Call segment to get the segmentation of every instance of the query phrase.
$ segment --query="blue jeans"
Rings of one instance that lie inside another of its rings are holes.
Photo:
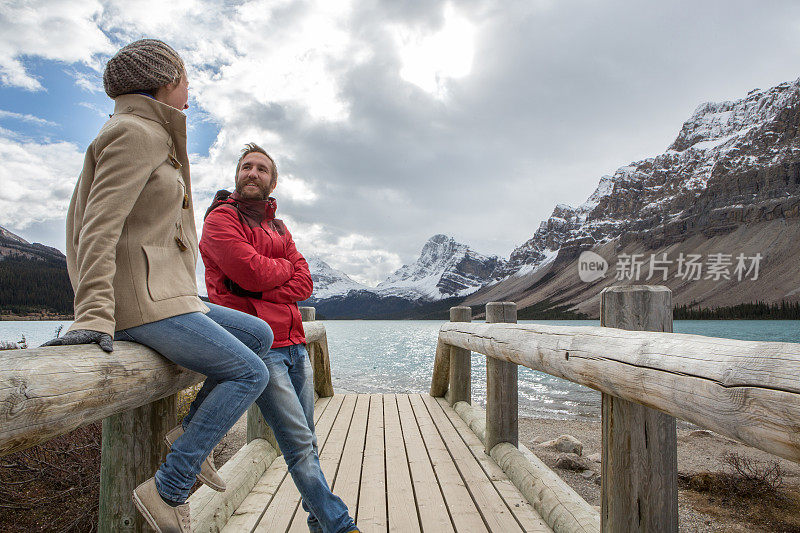
[[[270,375],[265,361],[273,340],[272,329],[258,317],[209,303],[209,314],[197,312],[184,314],[115,332],[115,339],[140,343],[153,349],[174,363],[207,376],[215,384],[195,406],[191,420],[184,424],[185,431],[173,444],[164,464],[160,466],[155,475],[156,488],[163,497],[176,502],[185,502],[200,470],[202,463],[227,432],[266,388]]]
[[[294,482],[301,495],[304,510],[309,512],[308,526],[311,533],[339,533],[355,530],[355,525],[344,502],[331,492],[320,467],[313,417],[314,397],[313,369],[304,345],[300,344],[270,349],[263,359],[269,371],[270,377],[267,387],[255,401],[266,421],[272,429]],[[193,419],[198,408],[195,404],[203,405],[205,396],[215,389],[216,384],[208,378],[203,386],[184,421]]]

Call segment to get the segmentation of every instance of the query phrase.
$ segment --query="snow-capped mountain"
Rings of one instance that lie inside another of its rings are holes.
[[[341,300],[351,295],[354,302],[390,301],[393,308],[398,307],[398,300],[420,303],[431,302],[453,297],[463,297],[500,278],[505,261],[495,256],[485,256],[474,251],[450,237],[439,234],[432,237],[425,243],[418,259],[412,264],[401,267],[374,289],[356,282],[343,273],[331,267],[321,259],[313,257],[308,259],[312,277],[315,285],[313,296],[309,301],[336,300],[338,306],[347,306]]]
[[[800,183],[800,141],[797,136],[800,114],[800,78],[763,91],[755,88],[740,100],[701,104],[683,125],[676,139],[663,154],[620,167],[613,175],[602,177],[596,190],[585,203],[576,208],[566,205],[558,205],[548,220],[542,222],[532,238],[513,251],[503,274],[530,272],[551,254],[564,247],[598,245],[619,237],[622,244],[640,238],[650,248],[684,240],[689,235],[699,233],[709,235],[729,232],[742,223],[756,222],[797,213],[800,206],[797,190]]]
[[[314,284],[314,289],[312,298],[318,300],[328,298],[334,296],[346,295],[350,290],[362,290],[368,287],[351,279],[348,275],[341,271],[332,267],[327,263],[318,257],[312,256],[306,258],[309,265],[312,280]]]
[[[430,238],[423,247],[419,258],[412,264],[401,267],[386,280],[378,285],[375,291],[382,296],[394,296],[414,300],[433,301],[456,296],[466,296],[488,283],[498,278],[505,262],[496,256],[485,256],[470,249],[467,245],[456,242],[453,238],[439,234]]]

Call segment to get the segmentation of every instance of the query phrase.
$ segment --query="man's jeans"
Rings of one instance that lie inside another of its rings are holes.
[[[266,389],[255,401],[267,422],[273,431],[294,482],[303,499],[303,509],[309,512],[308,526],[311,533],[337,533],[350,531],[356,528],[346,506],[341,499],[332,493],[320,468],[313,417],[314,401],[313,371],[305,345],[299,344],[269,350],[263,358],[269,371],[270,379]],[[202,405],[204,396],[215,389],[215,383],[208,379],[203,386],[185,419],[193,420],[198,403]]]
[[[155,475],[156,488],[163,497],[178,502],[185,502],[203,462],[222,438],[247,409],[263,392],[269,381],[269,371],[265,362],[273,340],[272,330],[263,320],[245,313],[208,303],[209,314],[197,312],[184,314],[115,332],[115,340],[136,342],[152,348],[176,364],[205,375],[215,385],[206,391],[201,402],[192,403],[193,415],[190,421],[184,421],[185,432],[173,444],[164,464],[160,466]]]

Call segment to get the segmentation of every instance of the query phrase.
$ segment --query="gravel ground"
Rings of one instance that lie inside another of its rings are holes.
[[[590,504],[600,506],[600,491],[599,478],[601,467],[600,462],[591,462],[591,469],[596,474],[587,480],[580,473],[554,468],[559,452],[536,445],[566,434],[571,435],[583,443],[583,456],[587,457],[601,452],[601,423],[597,420],[559,420],[522,418],[519,423],[520,441],[529,448]],[[800,487],[800,464],[790,462],[712,432],[703,430],[683,422],[678,422],[678,473],[688,475],[703,472],[718,472],[725,471],[724,454],[730,452],[761,461],[778,461],[784,471],[784,480],[787,486]],[[766,532],[772,529],[761,529],[753,524],[744,524],[735,519],[706,514],[697,508],[695,493],[679,489],[679,531],[688,533],[703,532]]]

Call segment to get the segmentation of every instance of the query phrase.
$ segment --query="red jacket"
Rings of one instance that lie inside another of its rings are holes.
[[[258,316],[270,325],[274,334],[273,347],[282,347],[305,342],[301,316],[296,302],[311,297],[313,287],[308,264],[298,251],[288,230],[282,235],[265,219],[260,226],[252,228],[243,222],[232,200],[227,200],[207,214],[199,247],[205,266],[205,279],[210,302]],[[233,294],[226,284],[226,280],[231,280],[241,288],[256,293],[261,292],[261,298]]]

